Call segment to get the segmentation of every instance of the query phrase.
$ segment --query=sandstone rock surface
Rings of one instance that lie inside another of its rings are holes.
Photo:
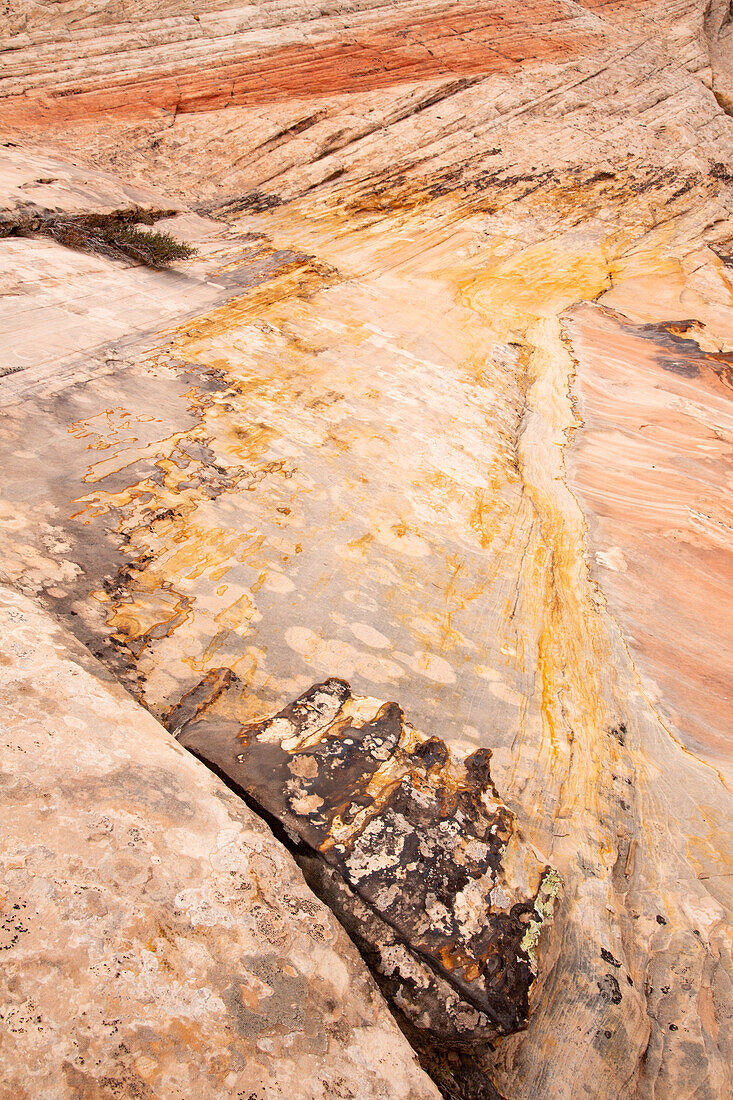
[[[317,682],[340,676],[359,694],[398,700],[417,728],[466,754],[490,746],[496,789],[566,886],[556,919],[558,950],[546,958],[527,1028],[487,1049],[487,1085],[507,1100],[726,1100],[733,1089],[733,824],[729,604],[732,566],[730,368],[733,358],[733,122],[730,117],[731,25],[724,2],[613,0],[511,6],[496,2],[199,4],[39,5],[11,2],[0,117],[8,137],[6,206],[67,207],[80,187],[85,208],[133,188],[160,206],[181,204],[175,231],[200,245],[201,256],[166,275],[82,257],[48,241],[0,241],[10,374],[0,381],[1,567],[8,582],[43,601],[155,715],[167,715],[211,670],[228,665],[246,686],[240,720],[260,723]]]
[[[0,697],[2,701],[2,770],[0,836],[2,879],[0,1051],[3,1097],[220,1097],[329,1099],[338,1097],[431,1100],[438,1095],[395,1025],[354,948],[328,910],[310,894],[296,866],[258,817],[187,753],[95,663],[84,650],[30,600],[3,588],[0,592]]]

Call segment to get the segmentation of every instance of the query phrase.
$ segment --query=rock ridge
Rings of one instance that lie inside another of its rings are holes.
[[[361,1100],[437,1100],[438,1092],[421,1070],[343,930],[306,886],[295,864],[258,818],[168,735],[67,633],[31,600],[0,587],[0,699],[3,714],[0,837],[1,888],[0,1059],[3,1065],[2,1096],[71,1098],[116,1096],[154,1098],[243,1096],[264,1100],[331,1100],[335,1095]]]

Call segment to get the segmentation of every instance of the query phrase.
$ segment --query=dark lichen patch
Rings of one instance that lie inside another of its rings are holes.
[[[619,725],[611,728],[609,732],[622,747],[626,745],[627,728],[625,724],[621,723]]]
[[[27,903],[23,901],[17,901],[11,905],[6,913],[0,915],[0,951],[7,951],[13,949],[22,936],[28,933],[30,925],[26,912],[27,908]]]
[[[728,184],[733,182],[733,174],[727,166],[721,162],[715,162],[711,167],[709,171],[710,176],[715,179]]]
[[[198,212],[205,215],[224,218],[245,213],[262,213],[276,208],[282,205],[284,201],[279,195],[258,191],[252,191],[243,195],[234,197],[227,200],[210,203],[198,208]]]
[[[229,681],[218,704],[206,703],[209,693],[220,695],[221,669],[191,692],[171,714],[171,729],[190,711],[179,732],[181,742],[212,768],[274,827],[297,858],[312,889],[331,907],[367,961],[414,1046],[446,1071],[448,1055],[456,1058],[462,1088],[444,1094],[468,1099],[494,1095],[474,1089],[466,1065],[476,1066],[495,1039],[526,1027],[540,935],[550,918],[560,879],[526,850],[521,875],[514,879],[517,847],[523,844],[514,815],[502,803],[490,776],[490,751],[482,748],[458,764],[441,738],[422,739],[405,721],[401,708],[393,702],[380,705],[353,697],[346,682],[334,679],[318,684],[270,719],[242,725],[232,720],[243,686]]]
[[[603,978],[596,983],[601,997],[606,1002],[616,1005],[621,1003],[622,995],[618,980],[613,974],[606,974]]]

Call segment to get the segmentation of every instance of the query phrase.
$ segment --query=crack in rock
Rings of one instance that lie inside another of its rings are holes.
[[[480,749],[461,761],[454,759],[442,738],[424,738],[406,722],[398,704],[355,696],[346,682],[334,678],[317,684],[273,717],[248,725],[236,721],[237,701],[244,689],[228,669],[212,673],[169,714],[168,724],[182,744],[213,769],[269,821],[295,853],[312,888],[328,903],[357,944],[390,1002],[412,1032],[446,1049],[467,1051],[526,1027],[541,941],[545,936],[561,881],[524,840],[514,815],[502,802],[490,776],[490,749]]]

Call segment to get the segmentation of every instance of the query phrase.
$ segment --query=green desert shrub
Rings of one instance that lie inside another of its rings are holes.
[[[185,260],[195,256],[197,251],[193,246],[178,240],[169,233],[138,228],[139,222],[151,226],[156,218],[173,215],[175,211],[152,212],[135,208],[106,214],[57,214],[52,212],[7,214],[0,212],[0,236],[18,235],[22,236],[47,235],[66,247],[114,258],[126,257],[153,268],[161,269],[178,260]]]
[[[192,258],[196,253],[196,249],[185,242],[179,241],[167,232],[141,230],[134,226],[122,225],[104,231],[105,239],[112,247],[116,247],[125,254],[149,266],[156,268],[164,268],[174,261]]]

